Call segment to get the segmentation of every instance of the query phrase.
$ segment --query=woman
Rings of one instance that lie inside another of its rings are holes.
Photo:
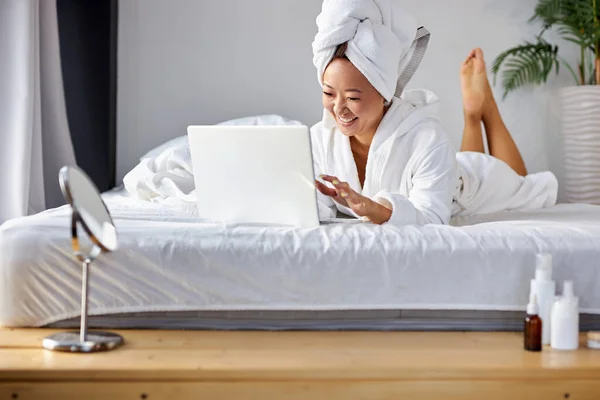
[[[437,117],[438,99],[432,93],[422,90],[403,92],[403,88],[414,72],[423,53],[423,28],[418,28],[414,19],[393,2],[382,0],[326,0],[317,21],[319,31],[313,43],[314,61],[323,90],[324,119],[311,128],[315,170],[324,182],[317,182],[321,218],[332,217],[337,210],[380,224],[402,225],[411,224],[447,224],[452,216],[508,210],[520,210],[544,207],[555,204],[557,185],[555,177],[549,172],[528,175],[522,158],[501,118],[487,79],[483,55],[480,49],[473,50],[461,66],[461,82],[465,123],[461,152],[456,154]],[[483,122],[491,155],[485,154],[481,126]]]

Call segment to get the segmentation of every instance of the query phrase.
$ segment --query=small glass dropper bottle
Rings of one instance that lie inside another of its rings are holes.
[[[527,307],[527,315],[524,324],[524,348],[528,351],[541,351],[542,347],[542,321],[538,314],[539,311],[537,301],[535,294],[531,294],[529,303]]]

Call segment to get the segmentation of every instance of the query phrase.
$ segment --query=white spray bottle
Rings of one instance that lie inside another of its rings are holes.
[[[548,345],[551,341],[551,313],[554,300],[556,287],[555,283],[552,279],[552,255],[547,253],[543,253],[537,255],[537,261],[535,273],[535,278],[530,281],[530,296],[534,294],[538,302],[539,312],[539,316],[542,321],[542,345]]]

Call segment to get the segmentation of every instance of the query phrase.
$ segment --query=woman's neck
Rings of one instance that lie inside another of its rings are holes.
[[[351,136],[351,144],[358,150],[368,150],[370,147],[374,137],[375,133],[375,132],[369,133],[371,132],[367,133],[363,133],[358,135]]]
[[[373,141],[374,133],[370,134],[366,134],[352,136],[350,139],[350,142],[353,152],[368,154],[369,149]]]

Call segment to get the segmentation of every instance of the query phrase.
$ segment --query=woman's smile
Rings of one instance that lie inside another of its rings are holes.
[[[347,117],[338,116],[338,120],[340,123],[342,125],[346,127],[347,127],[353,124],[358,118],[359,117],[353,116],[355,117],[345,116]]]

